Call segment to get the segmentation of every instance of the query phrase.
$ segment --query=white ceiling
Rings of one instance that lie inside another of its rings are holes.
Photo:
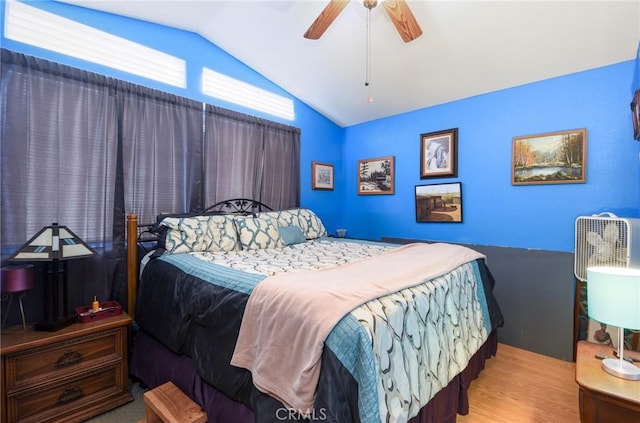
[[[381,5],[371,11],[371,50],[370,87],[366,89],[366,27],[368,10],[357,0],[352,0],[319,40],[306,40],[303,34],[330,0],[283,1],[179,0],[61,0],[74,4],[196,32],[246,64],[342,127],[558,76],[634,59],[640,39],[640,0],[607,1],[477,0],[458,1],[406,0],[425,33],[413,42],[404,44]]]

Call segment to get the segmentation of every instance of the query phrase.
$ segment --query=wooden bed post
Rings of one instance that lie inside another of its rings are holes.
[[[137,231],[138,222],[136,214],[128,214],[127,217],[127,298],[128,304],[127,313],[134,319],[134,311],[137,291],[138,271],[138,249],[137,240],[138,236]]]

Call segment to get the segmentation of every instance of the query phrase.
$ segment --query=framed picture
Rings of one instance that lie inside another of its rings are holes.
[[[325,163],[315,162],[315,160],[312,164],[312,189],[317,190],[334,190],[334,169],[333,165]]]
[[[512,185],[518,185],[574,183],[584,183],[586,179],[586,129],[577,129],[572,130],[518,137],[513,137],[512,156]]]
[[[640,89],[635,91],[634,97],[631,103],[631,109],[634,138],[636,140],[640,140]]]
[[[461,223],[463,218],[462,211],[462,200],[461,183],[457,182],[455,183],[448,183],[424,185],[419,185],[415,187],[415,200],[416,222],[423,222]]]
[[[600,344],[606,345],[611,347],[616,348],[618,344],[618,328],[609,326],[606,324],[598,322],[591,318],[589,318],[588,322],[587,337],[587,341]]]
[[[394,194],[394,156],[387,157],[368,159],[358,161],[358,194],[366,195],[377,194]]]
[[[440,177],[457,177],[457,137],[458,129],[454,128],[441,131],[421,134],[421,146],[420,150],[421,164],[421,179]]]

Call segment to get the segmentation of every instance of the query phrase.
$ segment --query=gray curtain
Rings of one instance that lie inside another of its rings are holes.
[[[233,198],[249,198],[258,200],[275,210],[299,206],[299,165],[300,129],[208,105],[205,110],[204,166],[203,200],[206,207],[217,202]]]
[[[122,100],[123,168],[126,213],[136,213],[140,222],[147,223],[154,222],[157,214],[161,212],[173,213],[189,211],[202,206],[202,103],[132,84],[126,84],[128,89],[119,91],[119,96]]]
[[[55,222],[68,227],[98,252],[98,257],[69,261],[67,267],[71,309],[90,303],[95,295],[101,300],[114,299],[126,307],[126,271],[125,226],[127,213],[137,213],[141,223],[152,223],[159,212],[183,212],[200,209],[226,199],[241,197],[257,199],[274,209],[299,206],[299,165],[300,129],[207,105],[170,94],[2,49],[2,64],[0,87],[0,201],[0,245],[3,261],[44,226]],[[43,288],[40,283],[25,304],[30,322],[40,318]],[[18,322],[17,310],[13,310],[7,321]]]
[[[3,258],[11,254],[43,227],[55,222],[66,226],[97,250],[99,257],[69,261],[66,266],[70,290],[70,306],[90,303],[94,295],[105,300],[110,297],[112,282],[117,272],[117,256],[123,253],[114,252],[114,207],[118,138],[116,104],[109,78],[104,77],[2,49],[2,65],[0,85],[1,193],[1,245]],[[39,273],[34,294],[25,303],[29,317],[39,318],[45,275]],[[40,273],[45,272],[42,264],[35,266]]]
[[[299,164],[300,132],[298,128],[268,125],[265,129],[264,138],[264,158],[262,171],[263,175],[260,196],[263,202],[275,210],[299,206],[299,194],[300,168]]]
[[[203,205],[207,207],[221,201],[234,198],[249,198],[259,200],[259,187],[261,179],[263,127],[256,125],[257,119],[217,108],[213,106],[207,106],[205,116],[204,161]]]

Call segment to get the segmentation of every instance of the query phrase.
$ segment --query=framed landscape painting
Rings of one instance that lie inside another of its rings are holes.
[[[312,189],[317,190],[334,190],[334,169],[333,165],[325,163],[316,162],[312,162]]]
[[[547,184],[582,183],[586,182],[586,144],[587,140],[586,129],[577,129],[572,130],[518,137],[513,137],[512,156],[512,185],[518,185]]]
[[[358,160],[358,194],[364,195],[381,194],[394,194],[394,156],[386,157]]]
[[[415,187],[415,200],[416,222],[462,223],[462,201],[461,182],[455,183],[448,183],[424,185],[419,185]]]

